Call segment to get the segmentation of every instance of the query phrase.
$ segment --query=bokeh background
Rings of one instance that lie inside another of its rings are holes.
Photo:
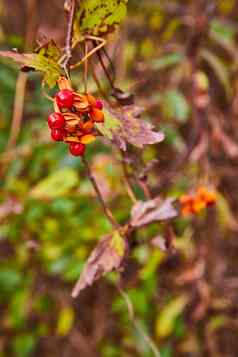
[[[157,159],[148,176],[148,182],[154,195],[177,197],[201,185],[209,185],[218,191],[217,205],[195,217],[178,218],[172,223],[175,234],[173,251],[164,252],[150,244],[154,237],[165,233],[163,225],[155,224],[137,232],[121,285],[133,303],[136,324],[130,320],[126,303],[116,287],[117,275],[111,274],[83,292],[76,301],[71,298],[71,291],[90,252],[96,244],[112,228],[103,214],[79,160],[69,156],[64,144],[50,142],[46,118],[52,109],[51,104],[41,93],[41,77],[37,73],[19,74],[18,67],[8,60],[0,60],[0,328],[0,357],[52,356],[73,357],[108,357],[153,356],[150,338],[160,352],[161,357],[238,357],[238,266],[237,262],[238,166],[238,2],[234,0],[170,0],[129,0],[129,11],[126,21],[116,34],[109,38],[108,51],[115,65],[117,86],[136,95],[136,102],[146,108],[145,118],[165,132],[166,136],[164,143],[146,148],[141,154],[145,163]],[[62,0],[33,0],[0,0],[0,49],[32,50],[36,46],[36,39],[45,34],[63,46],[66,26]],[[108,143],[99,140],[89,147],[88,157],[103,194],[119,222],[125,223],[130,215],[131,204],[124,190],[121,170],[116,152]],[[81,70],[73,74],[74,87],[83,89]],[[107,83],[100,68],[96,68],[102,85],[107,90]],[[89,87],[91,92],[97,93],[96,86],[90,76]],[[21,124],[18,115],[23,101],[24,109]],[[143,199],[143,192],[135,185],[136,193]],[[16,85],[20,94],[15,98]],[[131,154],[138,155],[137,151],[131,149]]]

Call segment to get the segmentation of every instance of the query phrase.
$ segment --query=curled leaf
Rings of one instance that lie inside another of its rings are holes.
[[[117,231],[112,234],[107,236],[99,242],[97,246],[90,255],[85,267],[81,275],[79,280],[73,290],[72,295],[75,299],[82,290],[91,285],[105,274],[114,270],[119,271],[121,268],[128,251],[128,243]]]
[[[140,201],[135,204],[132,209],[131,216],[131,220],[130,224],[134,227],[140,227],[154,222],[159,221],[170,219],[176,217],[177,213],[176,209],[172,206],[173,201],[172,199],[168,199],[163,202],[162,203],[160,198],[156,198],[145,202]]]

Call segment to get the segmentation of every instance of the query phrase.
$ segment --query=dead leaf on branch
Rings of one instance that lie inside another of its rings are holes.
[[[131,221],[130,223],[132,227],[139,227],[158,221],[167,220],[176,217],[178,213],[173,206],[173,199],[167,199],[161,203],[161,199],[157,197],[155,199],[143,202],[141,201],[137,202],[133,207],[131,213]]]
[[[72,293],[72,297],[76,298],[82,290],[91,285],[105,274],[114,271],[118,271],[122,268],[123,264],[128,252],[128,242],[117,231],[112,234],[107,236],[99,242],[97,246],[93,251],[89,257],[84,269],[81,275],[79,280],[75,286]]]
[[[15,51],[0,51],[0,57],[10,58],[11,59],[23,66],[23,69],[26,68],[38,71],[43,74],[43,80],[49,87],[53,87],[59,78],[62,73],[59,63],[58,63],[62,55],[61,50],[58,48],[53,40],[49,41],[42,46],[34,53],[28,53],[30,54],[25,53],[21,54]]]
[[[158,143],[164,140],[164,134],[158,130],[158,132],[154,131],[154,127],[151,123],[147,122],[140,118],[140,116],[144,109],[140,107],[134,105],[119,107],[118,106],[114,107],[110,106],[106,103],[104,103],[106,111],[105,123],[97,125],[98,130],[105,136],[112,141],[117,144],[121,150],[126,151],[128,143],[133,145],[139,148],[143,148],[145,145]]]

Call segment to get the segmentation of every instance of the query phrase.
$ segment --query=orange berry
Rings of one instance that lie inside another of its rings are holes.
[[[191,207],[187,205],[185,206],[181,209],[182,216],[187,216],[192,214],[193,213]]]
[[[215,204],[217,199],[216,194],[215,192],[210,192],[207,194],[206,201],[207,206],[209,206]]]
[[[191,203],[193,200],[193,198],[189,195],[185,195],[187,194],[183,195],[182,195],[179,200],[182,205]]]
[[[83,122],[82,129],[85,134],[87,134],[91,133],[92,129],[93,129],[94,125],[93,121],[90,120],[85,123],[84,124]]]
[[[90,113],[90,116],[92,120],[98,123],[100,123],[104,122],[104,114],[101,110],[94,108],[93,108]]]
[[[192,209],[193,213],[198,213],[203,209],[206,207],[206,202],[203,200],[199,198],[196,198],[194,201],[193,206],[192,204]]]

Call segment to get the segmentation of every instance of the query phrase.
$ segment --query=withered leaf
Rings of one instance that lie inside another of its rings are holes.
[[[137,147],[142,148],[146,145],[158,143],[164,140],[164,134],[159,131],[157,132],[153,130],[154,128],[152,124],[141,119],[140,114],[145,110],[142,108],[134,105],[124,106],[123,107],[117,106],[110,106],[105,102],[105,108],[109,113],[111,117],[119,123],[116,128],[111,130],[111,135],[113,138],[106,136],[110,139],[120,147],[125,152],[127,148],[127,142]],[[107,124],[101,124],[102,127]]]
[[[155,199],[144,202],[140,201],[135,204],[132,209],[131,214],[131,220],[130,224],[134,227],[139,227],[158,221],[167,220],[173,218],[177,216],[177,212],[173,205],[173,199],[167,199],[161,202],[161,199],[157,197]]]
[[[107,236],[100,241],[89,257],[84,269],[77,283],[74,288],[72,293],[72,297],[76,298],[82,290],[91,285],[100,278],[106,273],[113,271],[119,271],[122,267],[123,263],[128,251],[128,243],[117,231],[112,234]]]

